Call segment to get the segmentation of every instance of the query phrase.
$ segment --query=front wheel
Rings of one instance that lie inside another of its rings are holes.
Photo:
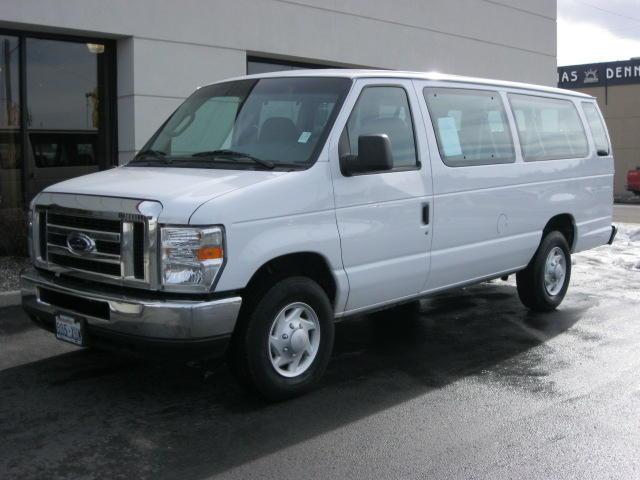
[[[553,310],[559,306],[567,291],[571,273],[571,258],[568,244],[564,236],[559,231],[553,231],[546,235],[542,241],[534,257],[525,269],[517,273],[516,278],[518,295],[523,304],[531,310],[539,312],[547,312]]]
[[[240,381],[271,400],[280,400],[300,395],[313,387],[323,374],[331,355],[334,337],[334,319],[331,304],[324,290],[314,281],[305,277],[291,277],[277,283],[263,294],[246,313],[234,340],[233,351],[233,367]]]

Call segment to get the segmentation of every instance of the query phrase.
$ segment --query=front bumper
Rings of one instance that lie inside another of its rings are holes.
[[[146,344],[160,348],[165,345],[186,346],[190,344],[204,345],[210,342],[218,346],[231,336],[239,313],[242,300],[238,295],[206,301],[163,299],[153,298],[147,291],[139,295],[127,295],[99,290],[95,287],[79,286],[63,279],[45,275],[33,268],[24,271],[21,277],[22,306],[31,318],[45,328],[53,329],[55,315],[61,313],[79,316],[85,320],[90,344],[92,339],[108,339],[109,343]]]

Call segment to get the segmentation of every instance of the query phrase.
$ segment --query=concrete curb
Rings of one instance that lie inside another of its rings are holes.
[[[17,306],[21,304],[21,296],[19,290],[12,291],[0,292],[0,308],[5,307],[13,306]]]

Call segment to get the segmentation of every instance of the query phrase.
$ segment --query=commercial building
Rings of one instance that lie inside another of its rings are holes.
[[[553,85],[556,80],[556,0],[533,2],[522,0],[433,0],[429,2],[369,0],[328,1],[324,0],[109,0],[3,0],[0,4],[0,161],[1,174],[0,229],[18,232],[23,222],[25,206],[40,189],[60,180],[126,162],[138,151],[163,120],[199,85],[234,76],[279,69],[324,66],[427,70]],[[15,244],[0,243],[0,256],[16,249]],[[24,243],[17,234],[17,248]]]
[[[608,127],[615,160],[614,194],[618,199],[632,196],[626,189],[626,175],[628,170],[640,167],[640,58],[625,61],[558,67],[558,87],[579,91],[596,97]]]

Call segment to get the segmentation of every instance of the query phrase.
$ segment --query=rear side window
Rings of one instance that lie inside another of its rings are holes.
[[[610,154],[610,148],[605,128],[597,108],[593,103],[587,102],[583,102],[582,107],[594,140],[595,148],[599,154]]]
[[[586,135],[575,105],[571,101],[567,100],[516,94],[509,94],[509,98],[516,122],[523,157],[525,161],[535,161],[585,157],[588,153],[588,144]]]
[[[349,147],[349,154],[358,155],[358,138],[363,135],[386,134],[390,139],[394,168],[416,167],[418,163],[410,108],[406,92],[403,87],[385,86],[371,86],[363,89],[351,113],[343,134],[346,134]]]
[[[435,131],[440,155],[445,164],[452,167],[515,162],[515,158],[513,142],[503,103],[498,92],[479,90],[448,88],[425,88],[423,92]]]

